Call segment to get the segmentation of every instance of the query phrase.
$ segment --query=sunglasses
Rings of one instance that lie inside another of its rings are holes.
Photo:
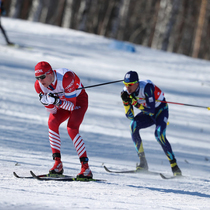
[[[46,75],[50,73],[51,69],[49,71],[42,75],[35,77],[37,80],[41,79],[42,80],[46,78]]]
[[[46,78],[46,74],[43,74],[43,75],[35,77],[37,80],[41,79],[42,80]]]
[[[123,81],[124,85],[127,87],[132,86],[138,82],[139,81],[129,82],[127,83]]]

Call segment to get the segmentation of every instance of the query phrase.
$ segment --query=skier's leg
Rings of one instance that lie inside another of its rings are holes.
[[[156,119],[156,123],[155,136],[157,140],[160,144],[170,163],[172,169],[172,173],[173,171],[174,175],[178,175],[179,172],[181,176],[181,170],[178,168],[175,156],[172,150],[172,148],[169,142],[166,137],[166,132],[168,117],[168,108],[165,108],[159,112],[159,116]]]
[[[59,128],[60,124],[66,120],[70,116],[70,112],[62,109],[59,109],[56,114],[51,114],[50,113],[48,122],[49,132],[49,138],[50,144],[52,151],[54,161],[55,159],[55,163],[54,166],[48,171],[51,173],[55,173],[62,174],[63,172],[63,166],[61,160],[61,154],[60,150],[61,146],[61,142],[59,132]]]
[[[138,155],[140,159],[140,163],[137,167],[137,169],[141,170],[143,169],[147,170],[148,168],[148,167],[144,151],[143,146],[142,140],[140,136],[140,129],[146,128],[154,124],[154,122],[151,118],[151,117],[141,112],[135,116],[134,120],[132,120],[130,126],[132,139]]]
[[[83,91],[82,95],[77,98],[77,101],[75,109],[72,112],[67,124],[67,127],[68,133],[73,142],[75,148],[81,163],[81,172],[76,176],[81,177],[93,178],[92,177],[92,173],[90,169],[89,170],[88,159],[86,149],[83,139],[79,133],[79,128],[83,120],[88,107],[88,97],[85,91],[84,93]]]
[[[0,22],[0,28],[2,32],[2,34],[3,34],[8,45],[12,44],[9,40],[6,34],[6,32],[1,24],[1,20]]]

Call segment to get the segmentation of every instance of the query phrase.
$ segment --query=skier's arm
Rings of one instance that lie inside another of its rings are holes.
[[[130,103],[130,99],[128,93],[126,91],[122,91],[124,92],[121,92],[121,96],[123,103],[125,111],[125,114],[128,119],[133,120],[134,118],[134,114],[133,107]]]
[[[47,96],[45,95],[44,94],[39,85],[39,83],[37,79],[34,86],[35,86],[36,93],[37,92],[39,94],[39,98],[41,103],[45,106],[46,110],[51,113],[54,114],[57,112],[57,106],[56,106],[52,103],[53,104],[49,104],[46,100],[47,100]],[[45,97],[42,97],[43,96]]]
[[[75,80],[75,76],[73,72],[68,72],[64,75],[63,79],[63,83],[64,91],[65,100],[60,100],[60,104],[59,107],[66,110],[71,111],[73,111],[75,107],[76,103],[76,93]]]

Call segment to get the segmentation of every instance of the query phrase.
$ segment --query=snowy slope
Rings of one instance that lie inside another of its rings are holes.
[[[65,67],[71,69],[77,73],[85,86],[122,79],[128,70],[136,70],[139,74],[141,79],[150,79],[163,90],[168,101],[198,105],[210,107],[210,61],[196,60],[185,56],[157,51],[136,45],[137,53],[132,53],[109,49],[109,45],[112,40],[86,33],[41,24],[6,18],[2,18],[2,23],[6,30],[11,41],[29,47],[23,48],[6,47],[2,35],[0,41],[0,81],[1,87],[0,96],[1,100],[0,105],[0,169],[0,210],[17,209],[21,210],[34,209],[108,209],[142,209],[146,210],[155,209],[167,210],[176,209],[190,210],[195,209],[209,209],[210,201],[210,113],[208,109],[169,104],[170,114],[167,135],[185,178],[181,179],[163,180],[157,175],[123,174],[110,174],[103,169],[102,162],[112,169],[134,169],[138,158],[130,137],[129,122],[125,117],[120,95],[124,84],[118,83],[87,89],[89,97],[89,108],[80,129],[80,133],[84,139],[90,161],[90,165],[95,178],[107,179],[105,183],[92,183],[40,182],[36,180],[20,180],[15,178],[11,172],[15,171],[21,175],[29,175],[30,169],[38,174],[47,173],[53,164],[48,138],[48,129],[47,125],[48,115],[44,108],[40,103],[34,89],[34,67],[40,60],[46,60],[55,68]],[[161,148],[154,138],[154,126],[141,131],[145,150],[150,170],[171,174],[170,166]],[[80,170],[80,164],[75,150],[66,130],[65,122],[60,128],[62,143],[62,159],[64,164],[65,174],[76,175]]]

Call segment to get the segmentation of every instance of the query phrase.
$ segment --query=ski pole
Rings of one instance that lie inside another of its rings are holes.
[[[210,107],[195,105],[182,103],[172,102],[167,101],[155,100],[158,102],[165,103],[169,103],[179,105],[189,106],[194,107],[205,108],[209,110],[210,110]]]
[[[189,106],[194,107],[205,108],[209,110],[210,110],[210,107],[203,106],[197,105],[187,104],[183,103],[173,102],[167,101],[155,100],[156,102],[167,103],[179,105]],[[145,98],[139,98],[137,99],[145,100]]]
[[[105,85],[119,82],[124,81],[122,80],[118,80],[116,81],[115,81],[103,83],[98,84],[84,87],[77,88],[76,90],[85,89],[93,87]]]

